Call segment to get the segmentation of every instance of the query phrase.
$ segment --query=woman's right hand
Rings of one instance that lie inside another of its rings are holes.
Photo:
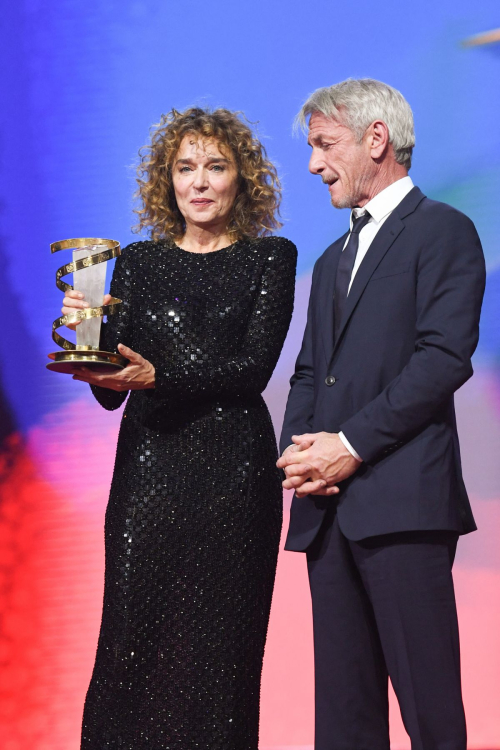
[[[69,290],[66,294],[63,300],[62,314],[66,315],[74,313],[82,309],[88,308],[89,304],[85,300],[84,295],[80,292],[76,290]],[[105,294],[103,300],[103,305],[107,305],[112,298],[110,294]],[[65,326],[74,331],[81,321],[77,321],[77,322],[69,324]]]

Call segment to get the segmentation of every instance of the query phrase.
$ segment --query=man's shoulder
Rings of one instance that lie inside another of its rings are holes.
[[[417,206],[414,213],[415,219],[419,221],[425,221],[431,223],[438,223],[441,225],[458,227],[459,226],[471,229],[475,229],[473,222],[467,215],[455,207],[447,203],[424,196],[423,200]]]

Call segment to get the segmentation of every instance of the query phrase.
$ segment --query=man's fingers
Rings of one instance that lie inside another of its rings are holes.
[[[337,486],[333,486],[331,487],[327,487],[315,492],[309,494],[313,494],[316,496],[332,496],[338,494],[340,490]]]
[[[310,477],[306,476],[299,476],[295,475],[285,479],[282,483],[284,489],[296,489],[301,486],[305,483],[310,483]]]
[[[305,452],[309,446],[306,445],[303,450],[292,451],[288,451],[283,454],[278,460],[276,465],[280,468],[284,468],[291,465],[299,464],[302,466],[308,464],[308,457]]]
[[[306,441],[307,434],[302,434],[304,435],[292,435],[292,440],[294,444],[299,445],[301,445],[299,444]]]
[[[278,460],[276,464],[277,467],[283,469],[292,464],[290,463],[297,460],[295,453],[296,454],[306,450],[310,447],[310,443],[304,442],[297,445],[295,444],[287,447],[283,454]],[[301,467],[306,465],[300,464]]]
[[[290,464],[292,465],[287,465],[284,469],[287,478],[294,476],[300,476],[309,475],[312,469],[312,467],[308,464]]]
[[[298,452],[294,453],[289,453],[284,455],[279,458],[276,464],[278,468],[284,469],[291,465],[295,465],[298,460],[299,460],[298,456]],[[301,463],[300,466],[305,465]]]
[[[301,486],[296,488],[296,493],[298,497],[304,497],[305,495],[312,494],[316,492],[320,491],[326,488],[326,482],[323,480],[317,480],[315,481],[308,481],[304,482]]]
[[[294,444],[299,445],[303,443],[307,443],[308,447],[314,443],[318,438],[319,434],[318,433],[314,434],[308,433],[298,435],[292,435],[292,440]]]
[[[306,441],[296,444],[295,443],[290,445],[286,450],[286,452],[296,452],[304,450],[306,450],[310,447],[312,443],[307,441]]]
[[[304,441],[299,444],[297,448],[298,451],[302,451],[306,450],[311,447],[312,443],[307,441]]]

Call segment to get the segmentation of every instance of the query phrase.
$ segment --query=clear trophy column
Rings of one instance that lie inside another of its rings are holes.
[[[100,372],[121,369],[127,364],[127,360],[117,353],[102,351],[99,347],[101,324],[104,315],[111,315],[118,311],[121,301],[113,297],[105,307],[103,301],[105,291],[106,262],[120,254],[120,244],[114,240],[94,238],[76,238],[51,244],[51,253],[66,249],[73,249],[73,261],[59,268],[56,273],[56,285],[65,293],[73,288],[83,293],[89,307],[61,317],[55,320],[52,327],[52,338],[63,350],[48,355],[52,361],[46,368],[59,372],[72,374],[75,367],[84,366],[99,370]],[[80,321],[76,329],[76,345],[57,333],[57,328]],[[74,287],[62,281],[62,277],[73,272]]]

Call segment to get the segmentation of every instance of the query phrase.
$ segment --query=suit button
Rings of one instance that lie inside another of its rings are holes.
[[[336,380],[336,378],[332,375],[326,376],[325,383],[327,386],[331,386],[335,384]]]

